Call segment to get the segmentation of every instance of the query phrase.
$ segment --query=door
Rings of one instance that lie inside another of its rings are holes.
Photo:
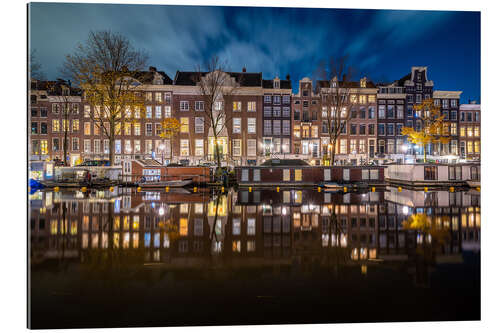
[[[375,145],[374,140],[369,140],[369,156],[370,158],[374,158],[375,152]]]

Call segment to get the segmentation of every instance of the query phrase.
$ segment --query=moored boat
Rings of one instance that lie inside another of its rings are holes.
[[[177,188],[184,187],[193,183],[194,182],[190,179],[185,179],[187,180],[181,180],[159,181],[142,181],[135,183],[142,188],[157,188],[170,187]]]

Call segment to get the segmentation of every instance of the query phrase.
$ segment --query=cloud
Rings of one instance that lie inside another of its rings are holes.
[[[456,12],[417,11],[353,10],[294,8],[220,7],[140,5],[32,3],[30,20],[31,26],[31,46],[37,49],[38,56],[47,77],[56,78],[65,54],[72,52],[77,43],[85,41],[90,30],[112,30],[126,35],[136,47],[146,50],[150,56],[150,64],[165,72],[173,78],[177,70],[194,70],[196,65],[202,65],[211,55],[218,55],[222,60],[226,60],[231,70],[238,71],[244,66],[250,71],[263,73],[265,79],[290,74],[295,81],[305,76],[311,76],[319,60],[349,54],[351,62],[363,75],[379,75],[398,59],[405,59],[400,56],[406,52],[411,53],[421,39],[427,37],[440,27],[451,22]]]

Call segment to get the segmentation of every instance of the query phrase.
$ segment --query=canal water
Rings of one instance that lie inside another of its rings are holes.
[[[396,321],[480,320],[480,195],[477,191],[428,192],[389,188],[385,191],[361,193],[327,193],[309,189],[234,191],[217,195],[201,190],[195,193],[183,189],[164,192],[116,188],[112,191],[37,192],[30,195],[29,258],[29,323],[32,328],[70,328],[248,324],[381,322]]]

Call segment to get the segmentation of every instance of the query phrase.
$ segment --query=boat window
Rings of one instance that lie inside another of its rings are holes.
[[[424,169],[424,180],[437,180],[437,167],[435,166],[425,166]]]
[[[284,169],[283,172],[283,181],[290,181],[290,169]]]
[[[331,169],[325,168],[324,171],[324,181],[330,181],[331,179]]]
[[[254,169],[253,172],[253,180],[255,181],[259,181],[261,180],[260,173],[260,169]]]
[[[246,169],[242,169],[241,180],[242,181],[248,181],[248,174],[249,172],[248,171],[250,170]]]

